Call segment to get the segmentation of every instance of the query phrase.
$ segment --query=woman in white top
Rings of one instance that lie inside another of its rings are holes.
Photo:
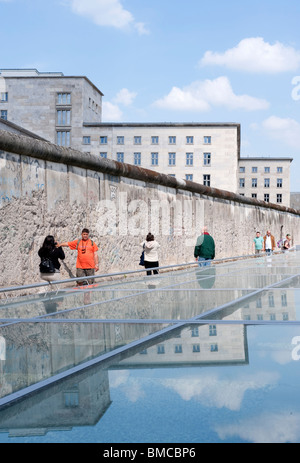
[[[144,249],[144,260],[145,268],[148,269],[159,267],[158,256],[157,250],[160,246],[158,242],[154,240],[154,235],[150,233],[147,234],[146,240],[141,243],[141,247],[142,245]],[[146,275],[151,275],[153,270],[148,270]],[[158,270],[156,268],[153,272],[154,274],[158,274]]]

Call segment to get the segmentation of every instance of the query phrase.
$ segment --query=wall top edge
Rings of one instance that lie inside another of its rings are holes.
[[[300,216],[300,211],[290,208],[239,195],[235,193],[206,186],[191,181],[180,179],[161,173],[133,165],[98,157],[94,155],[69,148],[62,147],[51,143],[3,130],[0,130],[0,150],[14,154],[27,156],[43,160],[87,169],[119,177],[125,177],[138,180],[145,182],[157,184],[171,188],[184,190],[223,200],[236,202],[256,207],[290,213]]]

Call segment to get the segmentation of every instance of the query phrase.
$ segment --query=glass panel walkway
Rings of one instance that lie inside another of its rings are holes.
[[[300,252],[292,252],[272,256],[216,262],[204,268],[192,265],[170,268],[156,276],[146,277],[144,272],[122,274],[105,281],[100,277],[93,286],[78,287],[62,284],[47,288],[37,285],[39,292],[30,295],[10,297],[3,291],[0,303],[0,442],[129,442],[164,442],[300,442],[300,363]]]

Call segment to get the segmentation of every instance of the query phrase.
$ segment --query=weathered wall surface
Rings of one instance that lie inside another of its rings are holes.
[[[0,277],[0,286],[4,287],[31,283],[40,281],[38,250],[47,234],[53,234],[59,242],[80,238],[82,227],[89,227],[92,239],[99,245],[100,273],[139,269],[140,244],[150,230],[161,245],[159,256],[160,266],[193,261],[194,244],[204,224],[216,240],[216,258],[252,254],[252,243],[256,229],[264,233],[269,227],[277,239],[290,232],[295,243],[300,243],[299,213],[294,210],[253,200],[186,181],[181,181],[168,176],[132,166],[94,157],[72,150],[0,130],[0,203],[0,228],[2,240],[0,251],[2,270]],[[61,272],[62,278],[75,276],[76,252],[65,248],[66,258]]]

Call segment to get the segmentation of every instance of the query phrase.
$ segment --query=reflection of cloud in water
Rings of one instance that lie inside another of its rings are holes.
[[[119,388],[125,395],[127,399],[131,402],[136,402],[140,399],[145,397],[145,393],[142,389],[142,385],[138,379],[135,379],[130,376],[130,371],[126,370],[117,371],[109,371],[109,378],[110,388]]]
[[[274,387],[280,377],[277,373],[260,372],[250,376],[243,376],[235,380],[219,379],[216,374],[209,375],[198,377],[182,379],[171,379],[163,380],[162,383],[165,387],[171,389],[179,394],[182,399],[188,401],[193,399],[198,401],[207,407],[226,408],[233,411],[239,411],[245,394],[248,390],[255,390]]]
[[[276,443],[299,442],[300,438],[300,413],[293,414],[289,412],[283,412],[281,413],[266,413],[253,417],[249,419],[241,420],[232,424],[225,423],[226,425],[216,426],[215,430],[223,441],[233,436],[238,436],[246,441],[256,443]]]

